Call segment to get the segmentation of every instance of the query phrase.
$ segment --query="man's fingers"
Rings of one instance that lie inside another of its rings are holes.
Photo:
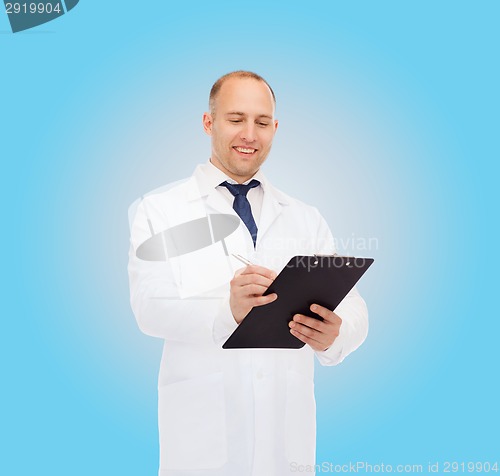
[[[256,307],[268,304],[276,300],[278,297],[276,293],[272,293],[272,294],[264,296],[258,296],[250,299],[251,304],[255,307]]]
[[[330,310],[322,306],[315,304],[310,305],[310,310],[324,319],[325,321],[337,324],[339,324],[341,321],[340,317]]]
[[[252,308],[268,304],[277,299],[276,293],[263,296],[264,292],[269,288],[276,276],[275,272],[269,269],[255,265],[250,265],[237,271],[230,283],[230,307],[236,322],[240,323]]]
[[[234,277],[233,279],[240,275],[246,270],[248,266],[240,268],[235,271]]]
[[[315,305],[311,305],[311,310],[324,319],[321,320],[300,314],[294,315],[292,321],[289,322],[290,332],[300,340],[311,346],[315,350],[323,351],[331,346],[339,335],[340,328],[342,321],[335,313],[321,306]]]
[[[322,330],[311,327],[304,324],[299,323],[294,320],[289,322],[289,327],[294,330],[305,336],[312,338],[316,340],[321,340],[321,335],[323,334]]]
[[[326,345],[319,341],[301,332],[297,329],[295,328],[291,328],[293,329],[290,329],[291,334],[293,335],[303,342],[310,345],[313,349],[318,350],[322,350],[327,347],[326,346]]]
[[[290,328],[302,334],[320,342],[325,341],[325,337],[329,338],[334,337],[336,338],[339,334],[340,325],[327,321],[321,321],[318,319],[299,314],[295,314],[289,324]]]
[[[267,290],[268,286],[264,286],[257,284],[248,284],[246,285],[237,287],[234,291],[235,295],[242,297],[253,296],[260,296]]]
[[[235,277],[232,281],[233,285],[238,286],[243,286],[251,284],[258,284],[262,286],[269,287],[273,281],[270,279],[261,275],[253,274],[242,274]]]
[[[276,272],[270,269],[261,266],[255,265],[249,265],[245,268],[244,268],[241,274],[243,275],[247,274],[251,274],[260,275],[265,277],[271,280],[274,280],[277,276]]]
[[[292,322],[291,320],[290,325],[293,323],[298,323],[321,332],[326,328],[324,327],[330,324],[313,317],[306,316],[301,314],[294,314]]]

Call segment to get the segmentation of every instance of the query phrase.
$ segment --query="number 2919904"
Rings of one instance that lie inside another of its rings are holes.
[[[28,2],[18,3],[20,2],[12,3],[6,3],[5,5],[7,14],[41,14],[62,13],[60,1],[55,1],[53,2],[37,3],[33,2],[29,3]]]

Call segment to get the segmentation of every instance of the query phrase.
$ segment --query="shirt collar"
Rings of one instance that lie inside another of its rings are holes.
[[[235,180],[227,176],[223,171],[218,168],[209,160],[208,162],[199,166],[200,172],[202,172],[204,176],[205,181],[206,189],[202,191],[203,196],[207,194],[218,186],[225,181],[226,181],[232,184],[238,184]],[[260,168],[251,178],[244,182],[244,184],[248,184],[251,180],[255,179],[259,181],[265,189],[264,185],[267,181]]]
[[[196,178],[197,192],[190,192],[190,199],[194,199],[198,197],[205,197],[215,192],[217,187],[226,180],[231,183],[237,183],[215,166],[208,160],[206,163],[198,165],[194,173]],[[264,194],[271,193],[281,204],[289,204],[289,197],[273,187],[268,181],[261,169],[259,169],[254,176],[249,179],[245,184],[254,179],[259,180]]]

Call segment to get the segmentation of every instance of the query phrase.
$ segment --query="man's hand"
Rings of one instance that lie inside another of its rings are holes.
[[[299,314],[294,315],[292,320],[289,324],[291,334],[317,351],[324,351],[330,347],[338,336],[342,322],[341,318],[332,311],[317,304],[310,305],[310,310],[319,316],[324,320],[318,319]]]
[[[277,294],[275,293],[265,296],[261,296],[277,276],[275,272],[269,269],[255,265],[250,265],[245,268],[238,270],[230,283],[230,307],[235,320],[239,325],[253,307],[265,305],[277,299]]]

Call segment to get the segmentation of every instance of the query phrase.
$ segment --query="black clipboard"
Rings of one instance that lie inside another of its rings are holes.
[[[277,293],[279,299],[269,304],[253,308],[223,345],[223,349],[256,348],[283,348],[298,349],[306,345],[290,333],[288,324],[297,313],[319,318],[309,310],[311,304],[316,303],[329,309],[334,310],[358,281],[375,260],[371,258],[362,258],[339,256],[312,255],[314,256],[296,256],[291,259],[264,294]]]

